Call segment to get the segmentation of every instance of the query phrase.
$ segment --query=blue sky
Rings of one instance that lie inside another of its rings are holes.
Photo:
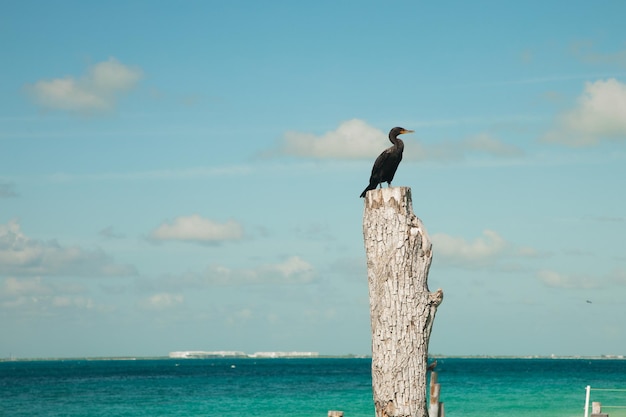
[[[622,1],[480,2],[427,3],[419,1],[215,2],[57,2],[9,1],[0,12],[0,326],[0,357],[163,355],[175,350],[318,351],[325,354],[370,353],[367,275],[361,225],[364,203],[358,196],[367,183],[373,159],[389,145],[386,134],[394,125],[416,130],[405,138],[405,156],[393,184],[412,188],[415,210],[433,239],[434,257],[429,279],[430,289],[443,288],[445,296],[434,323],[430,351],[443,354],[572,355],[625,354],[626,234],[626,48],[625,5]]]

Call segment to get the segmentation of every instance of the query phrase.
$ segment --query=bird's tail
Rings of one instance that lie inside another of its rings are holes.
[[[367,191],[375,189],[378,186],[376,185],[372,186],[372,184],[369,184],[363,191],[360,195],[360,198],[364,198],[367,192]]]

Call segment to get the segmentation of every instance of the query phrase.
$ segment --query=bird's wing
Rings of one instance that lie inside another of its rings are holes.
[[[381,169],[385,164],[391,153],[391,148],[388,148],[379,155],[375,161],[372,170],[372,176],[376,173],[380,173]]]

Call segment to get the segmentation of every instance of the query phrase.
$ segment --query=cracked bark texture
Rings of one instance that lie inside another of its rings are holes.
[[[427,417],[426,371],[428,356],[428,344],[436,311],[443,298],[442,289],[432,293],[428,290],[427,279],[432,257],[432,245],[422,221],[413,212],[410,187],[393,187],[372,190],[366,193],[363,230],[367,261],[372,335],[372,371],[374,402],[377,417]]]

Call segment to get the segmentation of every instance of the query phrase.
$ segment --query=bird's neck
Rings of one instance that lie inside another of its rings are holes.
[[[402,149],[404,148],[404,144],[402,140],[396,137],[390,136],[389,138],[391,142],[392,142],[394,146],[399,148]]]

